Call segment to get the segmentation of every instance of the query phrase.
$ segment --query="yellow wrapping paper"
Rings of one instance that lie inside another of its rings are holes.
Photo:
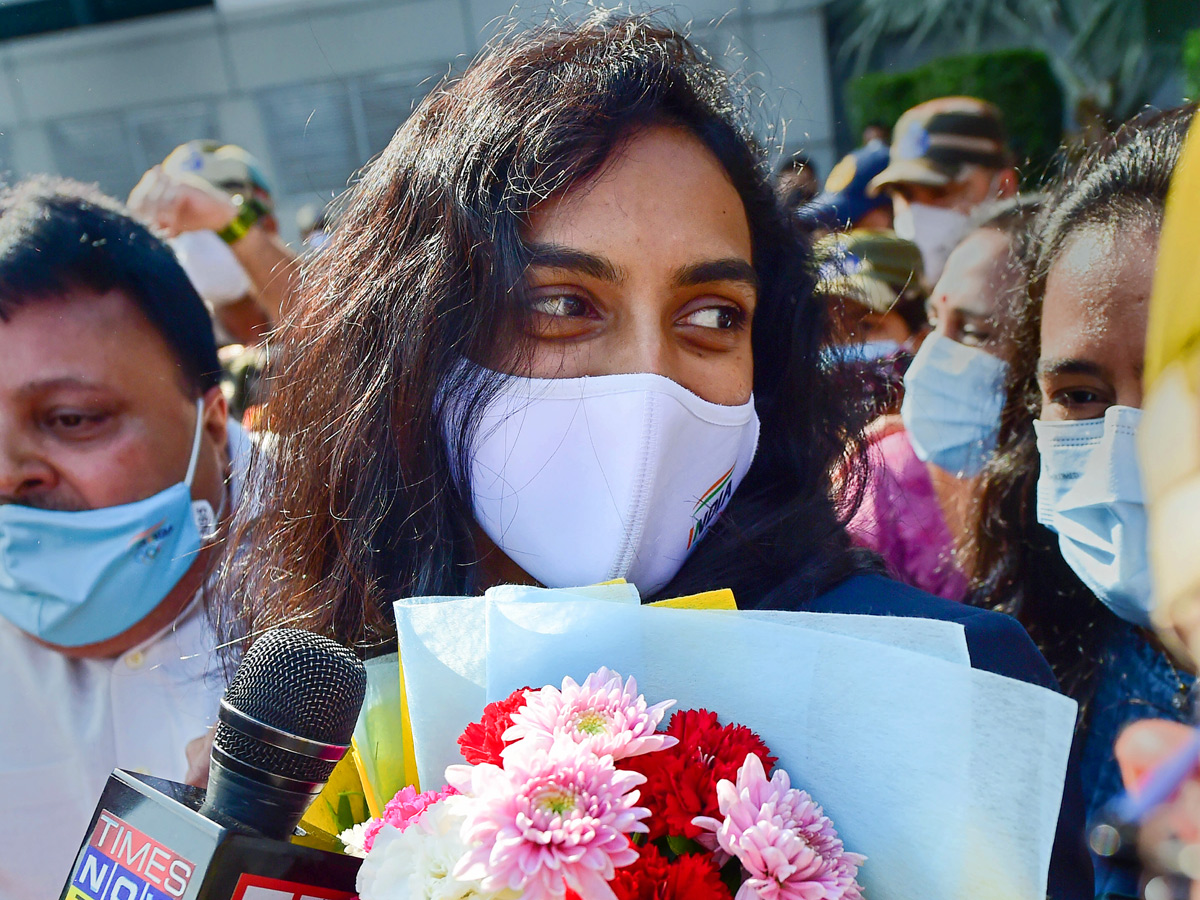
[[[683,609],[714,610],[737,610],[736,602],[732,591],[724,589],[689,596],[659,601],[651,605]]]
[[[341,831],[367,819],[374,814],[368,807],[354,749],[352,748],[334,769],[324,788],[307,810],[301,820],[301,827],[308,831],[318,830],[335,836]]]
[[[1155,595],[1153,619],[1162,637],[1174,652],[1200,659],[1200,252],[1200,119],[1191,128],[1172,181],[1160,242],[1147,331],[1144,414],[1139,431],[1139,452],[1147,503],[1150,557]]]

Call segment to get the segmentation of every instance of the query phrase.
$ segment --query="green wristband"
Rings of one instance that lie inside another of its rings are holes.
[[[267,214],[267,209],[261,202],[252,197],[248,198],[240,194],[233,196],[232,201],[238,208],[237,214],[227,225],[217,232],[218,236],[228,244],[233,244],[244,236],[254,224]]]

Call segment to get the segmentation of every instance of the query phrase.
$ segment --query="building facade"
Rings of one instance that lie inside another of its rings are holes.
[[[462,67],[510,16],[526,23],[543,20],[550,7],[544,0],[448,0],[217,0],[211,5],[15,38],[0,43],[0,166],[10,179],[37,172],[52,172],[98,183],[108,193],[123,198],[143,171],[184,140],[207,136],[240,144],[261,158],[274,182],[283,234],[295,237],[294,213],[304,204],[329,202],[386,143],[420,98],[446,73]],[[776,150],[806,149],[825,173],[834,160],[834,128],[823,0],[692,0],[662,6],[725,66],[745,76],[758,132]],[[588,9],[584,0],[559,0],[555,7],[568,15]],[[0,0],[0,8],[23,0]]]

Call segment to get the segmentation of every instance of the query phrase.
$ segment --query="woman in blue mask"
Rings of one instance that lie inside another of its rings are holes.
[[[850,438],[850,413],[820,360],[826,336],[825,307],[812,301],[814,273],[805,236],[776,203],[765,164],[723,76],[681,35],[644,17],[596,16],[575,27],[537,29],[502,40],[423,102],[354,189],[329,244],[308,273],[298,318],[284,333],[265,425],[274,436],[274,463],[258,489],[259,510],[230,572],[258,627],[285,621],[323,631],[373,656],[395,648],[392,602],[405,596],[473,594],[505,581],[563,587],[625,577],[647,601],[728,586],[741,606],[949,619],[963,623],[973,665],[1050,686],[1049,671],[1016,621],[921,593],[878,575],[869,555],[852,549],[832,497],[831,474]],[[1075,869],[1052,867],[1056,897],[1071,897]]]
[[[1028,299],[1020,314],[997,455],[985,474],[980,513],[973,538],[976,602],[1017,615],[1052,662],[1066,690],[1081,702],[1082,779],[1090,817],[1122,788],[1112,749],[1118,731],[1132,720],[1151,716],[1181,719],[1189,715],[1191,674],[1170,658],[1147,630],[1150,599],[1146,523],[1135,438],[1140,417],[1147,309],[1166,194],[1191,114],[1191,108],[1125,127],[1066,176],[1039,223]],[[1097,858],[1096,895],[1138,897],[1138,870]]]
[[[994,448],[1003,397],[1006,358],[1012,351],[1011,322],[1024,283],[1018,259],[1040,198],[1018,197],[984,207],[977,226],[954,249],[925,307],[933,327],[904,373],[900,415],[883,418],[872,426],[869,450],[872,467],[863,502],[849,527],[857,542],[881,554],[897,578],[948,599],[961,600],[967,593],[967,581],[957,557],[967,530],[967,513],[978,482],[976,477]]]

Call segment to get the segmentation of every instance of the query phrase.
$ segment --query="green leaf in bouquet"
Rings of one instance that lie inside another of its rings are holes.
[[[669,851],[675,857],[681,856],[687,854],[703,853],[708,852],[705,848],[694,840],[682,836],[670,835],[666,838]]]
[[[365,795],[358,791],[345,791],[337,793],[336,804],[327,799],[325,802],[331,816],[336,824],[338,833],[366,821],[371,817],[367,808]]]

